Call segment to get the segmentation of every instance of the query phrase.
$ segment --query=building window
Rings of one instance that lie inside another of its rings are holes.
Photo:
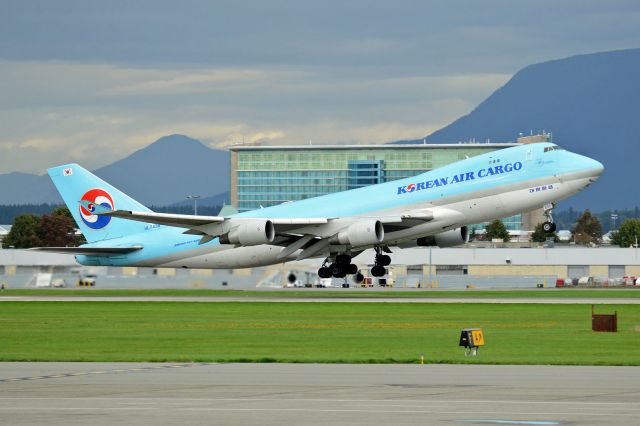
[[[436,265],[436,275],[468,275],[468,265]]]
[[[354,189],[375,184],[382,183],[383,179],[382,173],[383,163],[381,160],[350,160],[348,163],[348,176],[347,189]]]
[[[611,278],[621,278],[625,276],[625,266],[623,265],[609,265],[608,270],[608,277]]]
[[[578,278],[589,276],[589,266],[587,265],[568,265],[568,278],[572,279],[576,278],[580,279]]]

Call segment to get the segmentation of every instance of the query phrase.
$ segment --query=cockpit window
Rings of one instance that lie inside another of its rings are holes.
[[[545,147],[544,149],[545,154],[547,152],[555,151],[564,150],[564,149],[556,145],[551,145],[553,146]]]

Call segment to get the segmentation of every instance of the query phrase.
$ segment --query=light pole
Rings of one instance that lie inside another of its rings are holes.
[[[616,222],[618,218],[619,217],[617,213],[611,213],[610,217],[613,223],[612,231],[616,229]]]
[[[198,216],[197,215],[197,200],[202,197],[199,195],[190,195],[186,197],[188,198],[186,199],[193,199],[194,203],[194,215]]]
[[[431,287],[433,283],[432,274],[432,248],[433,247],[429,246],[429,286]]]

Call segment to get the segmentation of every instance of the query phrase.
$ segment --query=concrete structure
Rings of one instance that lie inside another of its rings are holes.
[[[556,276],[562,278],[578,278],[584,276],[594,276],[614,278],[626,276],[640,276],[640,249],[628,248],[588,248],[572,247],[507,249],[501,248],[451,248],[445,249],[431,248],[432,275],[514,276]],[[393,262],[400,265],[422,265],[427,275],[429,271],[429,247],[403,250],[394,250]],[[362,259],[373,258],[373,253],[366,252],[361,255]]]
[[[571,247],[541,248],[433,248],[393,249],[390,279],[399,287],[431,286],[437,280],[439,287],[464,287],[470,284],[482,287],[531,287],[542,281],[551,287],[557,278],[579,278],[584,276],[618,278],[625,276],[640,276],[640,249],[628,248],[593,248]],[[216,288],[225,287],[250,289],[258,285],[280,287],[285,285],[288,274],[293,271],[303,284],[316,282],[316,271],[321,260],[313,259],[261,268],[228,270],[211,270],[162,268],[104,267],[81,267],[76,264],[73,256],[34,252],[23,250],[0,250],[0,280],[14,287],[30,286],[38,273],[52,273],[54,278],[64,279],[70,286],[76,281],[78,274],[94,273],[99,276],[98,282],[101,288]],[[368,249],[353,260],[366,274],[374,259],[374,252]],[[342,280],[336,280],[333,284],[340,284]]]
[[[230,270],[156,268],[85,266],[78,265],[73,255],[48,253],[25,250],[0,249],[0,283],[12,288],[33,287],[37,277],[43,274],[50,274],[49,279],[64,280],[69,288],[75,286],[80,275],[93,274],[98,276],[96,287],[103,288],[137,289],[144,288],[225,288],[245,289],[254,288],[268,271],[264,268]]]
[[[52,426],[134,424],[141,426],[155,426],[161,424],[207,424],[275,426],[294,424],[298,426],[341,425],[571,425],[635,425],[640,417],[638,367],[599,367],[508,365],[407,365],[239,363],[35,363],[0,363],[0,408],[4,424],[39,425],[45,423]],[[429,342],[424,342],[426,360],[430,362]],[[458,341],[452,336],[452,345]]]

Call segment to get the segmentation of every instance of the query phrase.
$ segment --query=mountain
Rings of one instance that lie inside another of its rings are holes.
[[[0,175],[0,205],[19,204],[61,203],[61,199],[49,177],[17,172],[12,173]]]
[[[554,142],[567,149],[597,159],[605,165],[605,172],[594,186],[560,203],[560,208],[592,209],[597,211],[619,208],[632,208],[639,204],[634,178],[640,156],[640,130],[636,125],[640,95],[640,48],[583,55],[531,65],[518,72],[505,84],[468,114],[426,137],[428,143],[454,143],[472,138],[481,141],[488,139],[494,142],[514,140],[520,132],[527,134],[544,130],[552,132]],[[420,139],[411,143],[423,143]]]
[[[198,141],[183,135],[172,135],[164,137],[123,159],[95,171],[95,174],[144,204],[161,206],[176,203],[186,199],[186,195],[199,195],[204,198],[216,196],[229,190],[229,152],[208,148]],[[47,175],[42,176],[20,173],[0,174],[0,204],[53,203],[61,203],[62,201]]]
[[[198,141],[183,135],[173,135],[165,137],[119,161],[95,171],[95,174],[144,204],[167,205],[183,200],[189,195],[198,195],[206,197],[227,191],[229,187],[229,152],[208,148]]]

